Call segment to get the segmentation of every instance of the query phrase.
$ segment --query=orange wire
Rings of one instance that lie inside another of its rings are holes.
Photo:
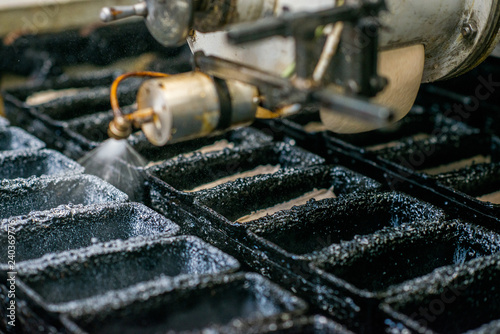
[[[120,108],[118,99],[117,94],[118,87],[121,82],[125,79],[131,77],[167,77],[171,75],[159,72],[145,71],[138,71],[136,72],[132,72],[121,75],[114,80],[111,87],[110,98],[111,105],[115,118],[120,117],[125,117],[122,111]]]

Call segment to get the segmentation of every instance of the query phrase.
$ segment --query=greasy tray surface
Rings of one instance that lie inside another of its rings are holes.
[[[18,216],[27,214],[33,211],[41,211],[50,209],[62,205],[76,205],[80,204],[84,205],[111,202],[123,202],[128,200],[127,195],[96,177],[87,175],[77,175],[75,176],[68,176],[48,178],[34,178],[22,180],[3,180],[0,184],[0,218],[7,218],[11,216]]]
[[[0,222],[0,247],[7,249],[8,241],[7,229],[16,233],[16,258],[17,262],[38,258],[45,254],[86,247],[99,242],[104,242],[119,239],[125,240],[133,237],[155,235],[172,235],[178,232],[179,228],[176,224],[141,204],[133,203],[109,203],[80,207],[62,207],[43,212],[33,213],[26,216],[7,219]],[[7,263],[7,254],[1,254],[0,263]]]

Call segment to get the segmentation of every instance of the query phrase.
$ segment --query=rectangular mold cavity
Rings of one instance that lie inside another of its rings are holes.
[[[401,141],[398,145],[377,151],[377,154],[384,159],[400,165],[405,168],[418,171],[425,174],[428,170],[432,175],[439,174],[440,168],[444,171],[449,170],[451,164],[456,164],[460,161],[467,160],[482,155],[486,157],[490,154],[490,137],[478,134],[479,130],[457,127],[456,129],[440,132],[441,134],[418,141],[411,140]]]
[[[45,178],[36,178],[10,181],[5,179],[0,185],[0,218],[25,215],[33,211],[39,211],[48,210],[63,205],[83,205],[96,204],[110,202],[124,202],[128,200],[128,196],[123,193],[109,184],[94,176],[86,175],[77,175],[75,176],[68,176]]]
[[[396,147],[402,147],[416,143],[431,137],[436,133],[436,129],[439,129],[439,133],[450,132],[455,123],[441,115],[429,112],[419,105],[414,105],[406,117],[396,123],[384,128],[364,133],[356,134],[335,134],[334,136],[350,144],[372,151],[382,151]],[[466,125],[462,125],[460,129],[466,129]],[[427,133],[427,136],[422,135]]]
[[[7,249],[8,243],[7,230],[13,230],[16,234],[16,258],[17,262],[39,258],[48,253],[53,253],[90,246],[98,242],[105,242],[118,239],[126,240],[133,237],[158,235],[167,236],[175,235],[179,231],[179,227],[171,221],[141,204],[135,203],[112,203],[89,206],[82,208],[61,208],[6,220],[0,221],[0,247]],[[0,254],[0,263],[8,263],[7,255]]]
[[[191,190],[203,185],[258,168],[262,166],[268,166],[270,170],[274,167],[281,168],[302,167],[324,163],[324,159],[318,156],[295,147],[282,143],[271,143],[263,145],[249,148],[236,148],[202,154],[196,154],[186,157],[179,157],[148,168],[150,173],[179,190]]]
[[[472,197],[476,197],[480,200],[496,204],[500,204],[500,182],[500,162],[487,164],[480,164],[448,173],[439,175],[436,179],[442,184],[464,193]]]
[[[45,143],[21,129],[16,127],[8,127],[4,129],[0,129],[0,151],[9,151],[30,150],[34,150],[41,149],[45,147]]]
[[[149,161],[154,162],[153,165],[161,164],[165,160],[170,159],[182,154],[187,155],[192,155],[198,152],[203,154],[208,152],[221,151],[226,147],[231,149],[235,147],[251,147],[259,145],[263,145],[272,141],[272,137],[256,129],[249,127],[237,129],[220,135],[209,137],[195,139],[183,142],[175,143],[160,147],[152,145],[146,138],[141,131],[129,137],[129,141],[136,151],[146,158]]]
[[[415,105],[405,117],[396,123],[384,128],[365,133],[353,134],[329,134],[349,144],[362,148],[373,150],[377,147],[381,148],[393,146],[395,143],[417,137],[423,133],[430,133],[436,128],[440,129],[451,124],[445,121],[445,118],[435,114],[427,113],[423,107]],[[295,128],[299,128],[308,133],[313,133],[325,131],[327,129],[323,125],[318,111],[313,112],[306,112],[294,115],[283,119],[283,123],[287,126]]]
[[[439,221],[444,220],[444,212],[436,207],[400,193],[361,193],[342,196],[338,198],[314,202],[256,220],[247,224],[249,232],[262,238],[281,248],[285,252],[292,255],[304,255],[319,251],[331,245],[351,240],[357,235],[365,235],[378,231],[385,227],[395,227],[400,225],[422,221]]]
[[[265,321],[271,321],[278,318],[303,313],[307,305],[300,299],[259,275],[258,274],[237,274],[209,279],[194,280],[187,284],[182,284],[173,288],[167,285],[157,286],[155,290],[156,294],[135,303],[125,300],[122,306],[112,308],[108,307],[103,307],[91,313],[84,313],[73,317],[78,325],[86,331],[92,333],[144,333],[173,332],[203,330],[218,325],[229,325],[237,332],[238,324],[243,325],[259,324]],[[136,292],[137,298],[141,296]]]
[[[42,81],[38,82],[30,82],[18,87],[8,89],[7,92],[23,102],[30,96],[37,92],[52,90],[61,90],[75,88],[80,88],[100,86],[111,86],[111,85],[115,78],[121,74],[120,72],[115,70],[102,69],[98,71],[82,73],[76,76],[63,75],[55,77],[49,77]]]
[[[38,151],[22,151],[5,155],[0,154],[0,180],[5,179],[28,178],[33,176],[37,177],[44,176],[52,176],[66,174],[82,174],[85,169],[73,161],[56,151],[43,149]]]
[[[99,298],[110,291],[125,289],[142,282],[152,281],[161,277],[170,279],[231,272],[239,269],[239,264],[235,259],[212,246],[195,237],[189,236],[144,240],[135,240],[120,242],[116,241],[103,245],[96,245],[76,252],[70,251],[19,264],[17,268],[21,279],[34,299],[41,301],[50,310],[56,312],[66,312],[91,302],[92,297]]]
[[[433,175],[436,179],[442,174],[453,174],[454,171],[458,172],[463,170],[465,171],[470,168],[473,169],[477,166],[487,166],[493,163],[500,163],[500,139],[495,136],[475,136],[476,138],[475,146],[469,143],[460,146],[455,149],[462,150],[461,156],[456,158],[455,160],[448,163],[421,170],[424,174]]]
[[[500,290],[497,285],[500,280],[500,257],[495,255],[474,260],[465,265],[437,270],[431,274],[418,280],[411,281],[390,291],[391,296],[384,301],[382,307],[388,314],[395,314],[398,319],[411,328],[415,328],[431,330],[435,333],[496,333],[500,327]]]
[[[358,288],[372,292],[382,292],[391,286],[425,275],[440,267],[463,264],[472,259],[482,256],[490,255],[500,251],[500,236],[483,228],[457,221],[434,223],[420,223],[404,225],[398,228],[389,228],[368,236],[358,236],[353,241],[326,250],[319,258],[318,267],[350,283]]]
[[[46,115],[52,119],[62,121],[86,115],[100,112],[111,109],[109,98],[110,94],[110,90],[109,86],[96,86],[94,87],[80,87],[76,88],[70,87],[59,91],[60,96],[51,100],[32,106],[38,113]],[[118,94],[122,105],[130,105],[134,103],[137,91],[142,81],[141,79],[133,79],[127,81],[119,87]],[[57,94],[57,90],[51,93]]]
[[[315,189],[333,189],[334,195],[339,196],[354,192],[371,190],[380,188],[380,183],[341,167],[323,166],[283,169],[274,174],[256,176],[225,183],[214,188],[200,191],[195,194],[198,202],[209,207],[218,212],[230,220],[234,221],[253,212],[272,207],[276,205],[296,198]]]
[[[69,130],[78,134],[90,141],[98,143],[103,141],[109,138],[107,132],[109,123],[113,118],[112,111],[104,111],[100,112],[75,118],[67,122],[67,126]],[[123,112],[128,113],[127,107],[123,107]]]

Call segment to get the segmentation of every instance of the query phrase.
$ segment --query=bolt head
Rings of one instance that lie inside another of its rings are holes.
[[[477,33],[477,28],[475,24],[471,22],[468,22],[464,24],[461,29],[461,33],[464,38],[471,39],[475,37]]]

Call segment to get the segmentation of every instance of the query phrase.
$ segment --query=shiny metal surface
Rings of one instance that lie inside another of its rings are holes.
[[[100,15],[100,19],[104,22],[110,22],[134,16],[146,17],[147,13],[147,4],[145,1],[131,6],[125,6],[105,7],[101,9]]]
[[[489,54],[495,46],[500,23],[500,2],[496,0],[484,0],[480,1],[466,0],[387,0],[388,12],[382,14],[381,20],[386,29],[381,32],[381,48],[387,49],[416,44],[421,44],[425,45],[426,61],[422,82],[430,82],[463,74],[475,66]],[[462,31],[464,26],[472,26],[477,30],[467,38],[463,36]]]
[[[246,124],[253,121],[257,108],[256,98],[258,94],[256,88],[237,82],[229,81],[222,84],[226,86],[226,90],[221,91],[212,78],[200,72],[192,72],[164,78],[148,80],[141,87],[138,93],[137,100],[139,109],[153,108],[155,114],[154,121],[142,124],[142,129],[148,139],[155,145],[161,146],[168,142],[172,142],[205,136],[219,130],[226,130],[234,126]],[[225,91],[227,93],[225,102],[223,95]]]
[[[157,41],[166,46],[180,45],[184,43],[189,31],[189,24],[192,18],[193,5],[191,0],[175,0],[171,1],[151,0],[147,0],[147,6],[148,14],[146,18],[146,23],[152,35]]]
[[[219,101],[216,89],[211,78],[204,74],[197,72],[193,72],[162,79],[154,79],[146,81],[139,90],[137,98],[138,108],[143,109],[149,107],[153,108],[157,117],[154,122],[143,124],[142,129],[149,140],[155,145],[163,145],[170,141],[174,141],[179,138],[184,138],[207,135],[214,131],[219,121],[220,116],[219,109]]]

